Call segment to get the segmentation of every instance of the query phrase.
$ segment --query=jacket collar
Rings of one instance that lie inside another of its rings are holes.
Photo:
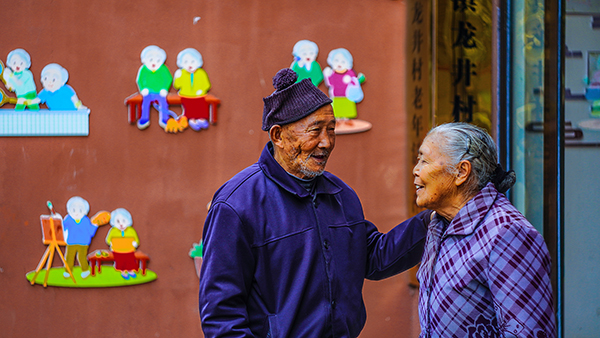
[[[273,157],[273,146],[271,142],[268,142],[264,147],[258,162],[259,166],[266,176],[278,185],[289,192],[302,198],[310,196],[310,193],[295,179],[288,173],[281,166]],[[323,174],[316,177],[315,188],[315,194],[335,194],[341,191],[343,189],[331,180],[331,173],[325,172]]]
[[[488,183],[485,187],[463,206],[448,226],[444,236],[453,235],[470,235],[479,226],[490,209],[496,200],[499,194],[492,183]],[[438,215],[437,217],[442,217]]]

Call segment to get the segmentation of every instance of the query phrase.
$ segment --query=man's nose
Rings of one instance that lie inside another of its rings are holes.
[[[328,131],[323,131],[325,132],[321,133],[319,144],[319,147],[324,148],[329,148],[332,144],[334,142],[335,136],[331,136],[326,132]]]

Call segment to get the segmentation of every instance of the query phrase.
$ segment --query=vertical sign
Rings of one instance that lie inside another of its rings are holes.
[[[407,66],[406,79],[407,101],[406,105],[408,126],[407,131],[409,149],[407,162],[410,166],[408,181],[413,182],[412,167],[415,163],[420,145],[425,135],[431,126],[431,86],[430,82],[431,54],[431,9],[430,1],[422,0],[411,0],[406,2],[408,6],[407,15]],[[420,211],[415,202],[415,191],[413,187],[409,191],[409,211],[412,216]]]
[[[431,2],[427,0],[407,0],[407,26],[406,53],[407,57],[406,72],[406,98],[408,150],[407,154],[409,167],[407,181],[413,183],[412,169],[417,157],[420,145],[431,125],[431,79],[430,75],[431,65]],[[420,211],[415,202],[415,190],[412,184],[408,190],[409,211],[410,215],[414,215]],[[418,266],[408,270],[408,282],[410,286],[418,287],[419,283],[416,277]]]
[[[492,21],[491,13],[492,2],[483,0],[452,0],[450,1],[438,1],[436,47],[436,110],[435,121],[436,125],[448,122],[459,121],[472,123],[491,131],[492,89]]]

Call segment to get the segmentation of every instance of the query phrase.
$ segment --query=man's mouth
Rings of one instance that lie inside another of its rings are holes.
[[[417,192],[418,192],[425,187],[422,185],[416,184],[415,182],[415,187]]]
[[[314,154],[310,155],[310,157],[315,159],[316,161],[321,162],[327,161],[329,154],[327,153],[323,153],[319,154]]]

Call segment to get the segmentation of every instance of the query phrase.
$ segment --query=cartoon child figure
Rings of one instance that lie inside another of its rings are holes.
[[[39,104],[33,101],[37,96],[36,86],[31,72],[29,69],[31,65],[31,59],[29,54],[23,49],[15,49],[8,54],[7,59],[7,67],[4,72],[3,75],[7,88],[17,94],[17,103],[15,107],[15,111],[23,111],[26,107],[34,111],[39,110]]]
[[[137,123],[138,128],[142,130],[148,127],[150,123],[150,106],[153,101],[158,101],[159,119],[159,124],[162,128],[166,127],[170,115],[166,98],[173,80],[170,71],[164,63],[167,56],[165,51],[157,46],[152,45],[145,47],[141,53],[141,60],[143,64],[139,69],[136,80],[139,90],[143,97],[141,116]]]
[[[329,94],[333,102],[332,104],[335,117],[343,122],[357,117],[356,103],[362,101],[363,97],[363,93],[360,85],[364,80],[364,75],[360,74],[357,76],[353,70],[353,58],[349,51],[343,48],[331,50],[328,56],[327,61],[330,67],[327,67],[323,70],[325,83],[329,88]]]
[[[89,246],[93,237],[95,236],[98,226],[91,222],[88,215],[90,207],[88,202],[80,196],[74,196],[67,201],[67,210],[68,214],[63,221],[64,234],[66,243],[66,262],[70,270],[73,271],[74,263],[76,256],[82,271],[81,278],[87,278],[90,273],[87,257]],[[63,274],[64,278],[69,278],[70,274],[66,270]]]
[[[123,208],[118,208],[111,213],[110,223],[112,227],[109,231],[106,238],[106,242],[110,247],[114,257],[115,269],[120,272],[124,279],[137,278],[136,272],[138,269],[138,264],[135,257],[135,251],[139,245],[139,239],[136,231],[132,226],[133,221],[130,212]]]
[[[66,84],[69,76],[68,71],[57,63],[51,63],[44,67],[41,73],[41,81],[44,88],[37,96],[41,103],[45,103],[50,110],[68,110],[85,109],[72,87]]]
[[[183,109],[183,115],[188,119],[189,127],[196,131],[209,128],[209,112],[208,105],[203,96],[207,94],[211,86],[209,79],[205,70],[201,68],[203,65],[203,59],[200,53],[194,48],[188,48],[181,51],[177,57],[177,66],[181,68],[174,73],[174,88],[179,89],[179,93]]]
[[[316,61],[319,50],[317,44],[308,40],[300,40],[294,45],[292,55],[294,56],[294,60],[291,65],[290,68],[298,74],[297,82],[301,81],[302,79],[309,78],[314,85],[318,87],[323,80],[323,75],[321,67]]]

